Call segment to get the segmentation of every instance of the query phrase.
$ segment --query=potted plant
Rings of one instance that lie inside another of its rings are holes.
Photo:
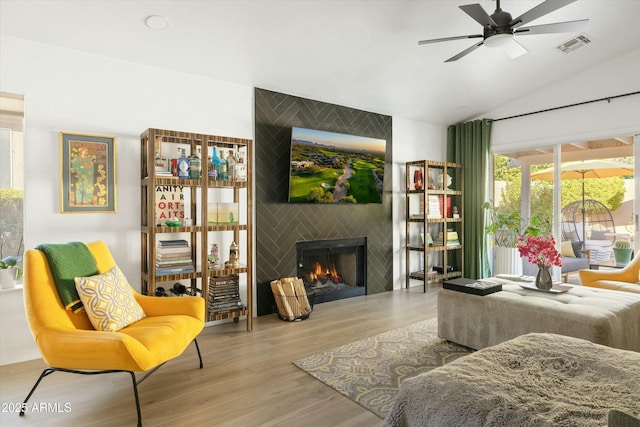
[[[18,264],[21,259],[20,257],[10,256],[0,259],[0,288],[4,289],[13,288],[15,280],[19,280],[22,275],[22,270]]]
[[[613,250],[616,264],[620,264],[624,265],[629,264],[633,250],[630,241],[624,240],[617,240],[614,245]]]
[[[522,275],[522,261],[517,249],[518,243],[518,237],[522,235],[529,236],[537,236],[541,231],[541,227],[543,220],[539,217],[532,217],[529,222],[525,221],[517,211],[508,211],[500,210],[489,202],[482,203],[482,208],[487,210],[490,216],[490,224],[485,227],[485,233],[493,236],[494,250],[495,256],[494,275],[501,274],[509,274]]]

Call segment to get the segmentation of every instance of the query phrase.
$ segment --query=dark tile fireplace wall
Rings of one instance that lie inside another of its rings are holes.
[[[255,93],[255,171],[256,193],[256,243],[257,315],[263,315],[277,312],[270,286],[272,280],[296,275],[296,241],[344,238],[367,236],[367,294],[392,290],[392,197],[392,117],[341,106],[256,88]],[[295,126],[383,139],[387,140],[385,164],[383,204],[341,205],[288,204],[288,195],[291,128]]]

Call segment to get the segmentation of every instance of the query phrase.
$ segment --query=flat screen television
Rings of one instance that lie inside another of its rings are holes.
[[[291,138],[289,196],[289,203],[326,203],[359,204],[382,203],[385,159],[386,140],[303,128],[293,127]]]

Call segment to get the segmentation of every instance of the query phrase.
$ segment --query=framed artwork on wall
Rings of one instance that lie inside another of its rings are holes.
[[[61,213],[93,213],[116,212],[115,146],[117,138],[109,136],[88,135],[60,132],[61,156]]]

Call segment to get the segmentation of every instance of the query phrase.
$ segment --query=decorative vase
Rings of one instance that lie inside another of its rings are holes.
[[[631,248],[615,248],[614,246],[613,251],[616,264],[626,265],[630,262],[633,249]]]
[[[10,289],[14,287],[14,285],[16,274],[16,270],[12,268],[6,269],[0,269],[0,289]]]
[[[552,280],[550,272],[550,266],[538,265],[538,271],[536,276],[535,285],[538,289],[547,290],[552,289]]]
[[[505,274],[520,276],[523,274],[522,260],[518,252],[517,248],[508,248],[497,246],[494,249],[495,262],[494,260],[494,275]]]

